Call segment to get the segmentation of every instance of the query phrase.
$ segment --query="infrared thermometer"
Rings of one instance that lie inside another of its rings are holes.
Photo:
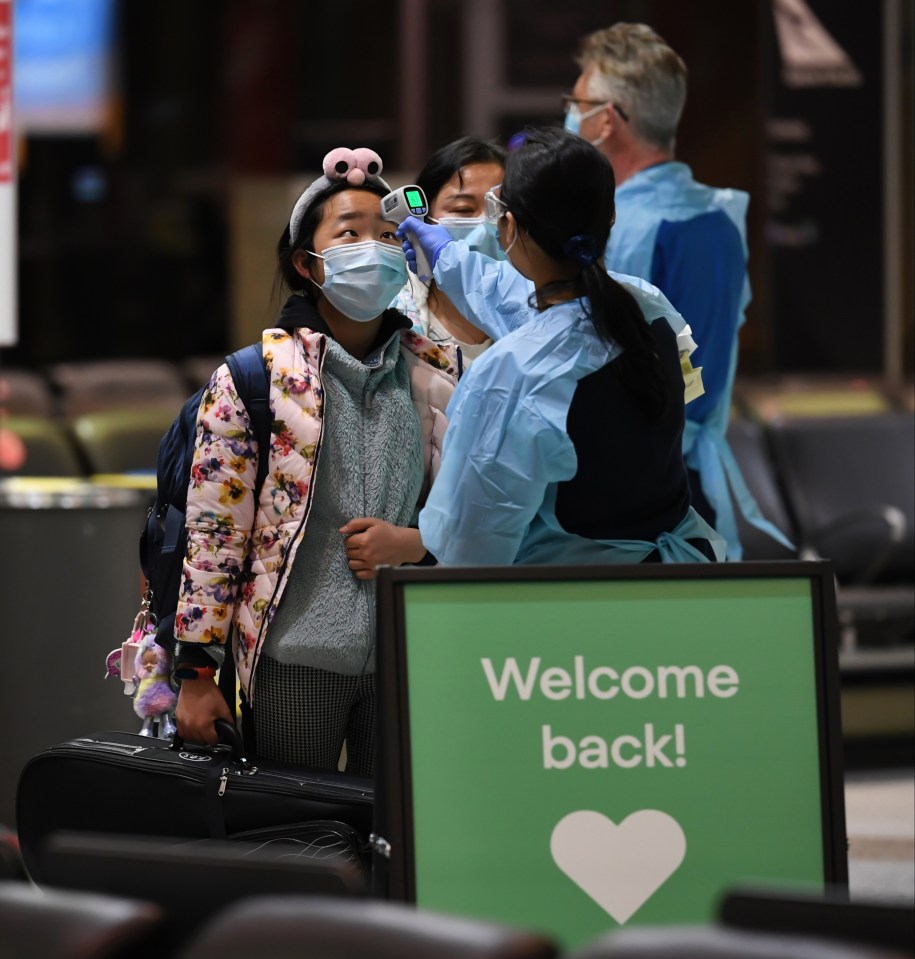
[[[423,191],[418,185],[406,185],[388,194],[381,199],[381,214],[383,219],[399,224],[410,215],[423,219],[428,213],[428,205]],[[422,282],[429,283],[432,278],[432,272],[426,255],[420,246],[414,234],[408,232],[407,236],[416,254],[417,275]]]

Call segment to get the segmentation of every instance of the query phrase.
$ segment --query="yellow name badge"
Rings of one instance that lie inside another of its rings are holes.
[[[680,363],[683,376],[685,389],[684,396],[684,403],[688,403],[704,394],[704,387],[702,382],[701,373],[702,368],[693,368],[688,353],[682,352],[680,355]]]

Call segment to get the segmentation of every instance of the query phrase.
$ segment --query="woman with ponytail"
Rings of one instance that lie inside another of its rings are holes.
[[[607,274],[602,258],[614,217],[614,180],[609,161],[589,143],[563,130],[531,130],[509,154],[503,183],[486,196],[486,214],[508,259],[503,263],[471,251],[439,228],[408,218],[398,230],[409,262],[415,260],[414,242],[427,254],[437,284],[461,310],[496,340],[463,377],[451,402],[441,470],[418,520],[423,544],[441,563],[455,565],[660,562],[704,562],[724,559],[724,540],[691,508],[687,474],[680,449],[684,420],[684,386],[676,331],[683,322],[654,288]]]

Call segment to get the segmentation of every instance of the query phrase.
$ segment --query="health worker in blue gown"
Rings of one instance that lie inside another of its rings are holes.
[[[501,262],[474,251],[439,227],[408,218],[398,231],[410,262],[418,243],[428,257],[437,286],[496,341],[464,375],[450,404],[440,472],[418,520],[424,546],[445,565],[590,564],[660,561],[701,562],[724,559],[723,539],[690,506],[689,486],[681,449],[684,421],[684,389],[677,334],[682,323],[663,299],[609,276],[601,259],[614,215],[614,177],[606,157],[580,138],[560,129],[527,131],[522,144],[509,153],[503,184],[486,195],[485,212],[508,259]]]
[[[686,99],[687,71],[682,60],[650,26],[634,23],[619,23],[584,37],[577,61],[582,71],[570,96],[565,97],[565,127],[595,145],[609,160],[615,172],[617,220],[604,254],[610,270],[643,277],[661,289],[688,323],[698,346],[692,364],[701,368],[704,394],[688,406],[683,450],[690,473],[694,505],[726,538],[728,559],[742,558],[733,500],[747,520],[784,544],[791,545],[779,530],[762,517],[726,441],[738,352],[738,335],[751,296],[747,272],[746,218],[749,196],[741,190],[713,188],[695,181],[688,165],[674,160],[675,134]]]

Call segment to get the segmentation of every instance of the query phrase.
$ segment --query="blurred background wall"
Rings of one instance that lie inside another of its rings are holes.
[[[580,36],[619,20],[649,22],[682,55],[690,70],[689,94],[677,151],[702,181],[749,190],[752,302],[741,342],[741,373],[837,372],[911,377],[913,365],[913,0],[851,4],[830,0],[368,0],[326,4],[288,0],[13,0],[18,187],[18,343],[0,349],[0,363],[28,367],[84,357],[217,355],[252,339],[273,316],[274,248],[294,197],[335,145],[370,146],[383,155],[389,180],[408,183],[435,149],[464,132],[506,138],[529,123],[561,122],[559,95],[570,90],[578,74],[574,59]]]

